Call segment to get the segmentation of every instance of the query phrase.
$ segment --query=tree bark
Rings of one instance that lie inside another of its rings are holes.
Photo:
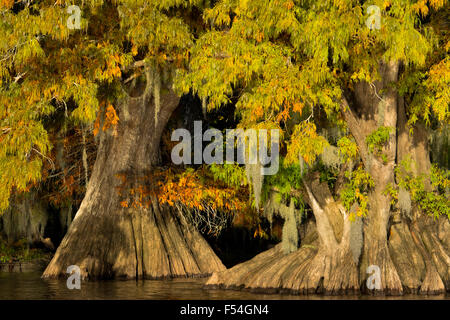
[[[364,243],[362,256],[352,254],[350,235],[353,227],[341,205],[334,201],[326,185],[318,183],[314,178],[305,184],[308,204],[313,209],[316,228],[313,236],[309,235],[310,242],[303,241],[299,250],[287,255],[283,254],[280,245],[226,271],[213,274],[206,284],[210,287],[235,288],[266,292],[315,293],[322,292],[330,294],[358,291],[361,286],[367,293],[366,287],[358,284],[365,283],[367,267],[374,265],[380,268],[380,288],[368,292],[375,294],[401,295],[404,291],[426,294],[442,293],[445,287],[449,288],[450,261],[448,252],[450,245],[450,224],[446,218],[437,222],[415,209],[414,219],[409,222],[391,208],[391,198],[386,191],[387,185],[396,186],[394,168],[407,155],[411,155],[415,165],[415,174],[429,173],[431,166],[429,159],[426,130],[421,127],[414,128],[414,137],[409,137],[403,101],[391,84],[398,80],[399,62],[380,63],[381,80],[371,84],[358,82],[353,93],[343,98],[342,111],[351,132],[357,143],[361,159],[376,184],[369,194],[369,213],[364,219]],[[382,148],[383,157],[378,153],[370,152],[366,144],[366,137],[382,126],[392,128],[389,138]],[[431,188],[429,182],[426,187]]]
[[[334,294],[355,293],[359,291],[358,269],[350,248],[350,237],[351,223],[342,206],[334,201],[326,183],[320,184],[316,175],[310,183],[305,183],[305,188],[307,192],[307,200],[313,210],[317,228],[305,236],[299,249],[289,254],[284,254],[280,245],[258,255],[249,261],[240,264],[226,271],[213,274],[205,286],[232,289],[245,289],[258,292],[285,292],[295,294],[322,293],[327,294]],[[336,239],[340,239],[339,243]]]
[[[379,266],[381,273],[381,288],[371,292],[387,294],[402,294],[403,290],[401,282],[391,258],[388,248],[388,223],[391,216],[391,199],[385,192],[387,186],[394,183],[394,170],[396,158],[397,142],[395,129],[390,134],[389,139],[382,148],[381,152],[385,155],[384,159],[379,155],[369,151],[366,145],[366,139],[369,135],[382,126],[394,129],[397,125],[397,91],[390,85],[398,80],[399,62],[380,62],[379,69],[381,80],[370,84],[366,82],[356,83],[350,106],[345,98],[343,102],[343,114],[347,121],[349,128],[357,143],[364,166],[374,180],[375,186],[369,195],[369,212],[364,225],[364,246],[360,272],[362,280],[366,277],[366,268],[372,265]]]
[[[444,228],[448,231],[448,221],[445,217],[436,221],[421,211],[417,204],[414,204],[410,214],[403,213],[398,215],[400,226],[395,229],[395,233],[404,238],[403,242],[396,241],[395,236],[390,242],[391,251],[395,251],[395,259],[398,271],[403,284],[411,291],[423,294],[439,294],[445,292],[445,287],[449,288],[450,280],[450,266],[449,249],[446,245],[445,237],[439,237],[440,229]],[[407,121],[404,100],[399,96],[398,115],[398,138],[397,155],[399,164],[402,160],[411,160],[412,173],[415,177],[422,175],[429,176],[431,168],[431,163],[429,155],[428,133],[425,127],[419,123],[414,125],[410,135]],[[424,179],[426,191],[433,191],[429,179]]]
[[[161,205],[154,198],[150,207],[126,208],[120,205],[121,198],[118,191],[120,184],[118,175],[126,173],[133,177],[140,176],[158,162],[159,146],[162,132],[171,114],[178,104],[179,99],[169,87],[161,94],[158,109],[152,99],[148,82],[143,95],[136,97],[127,96],[121,104],[118,124],[113,134],[111,130],[101,133],[97,157],[84,199],[68,231],[52,260],[43,274],[44,279],[64,276],[69,265],[80,266],[82,279],[117,278],[155,278],[197,276],[208,275],[215,271],[223,270],[224,266],[201,235],[185,222],[178,211],[166,205]]]

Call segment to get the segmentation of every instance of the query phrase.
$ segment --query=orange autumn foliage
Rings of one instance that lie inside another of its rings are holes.
[[[145,174],[140,177],[132,177],[122,174],[117,176],[123,184],[117,189],[123,200],[120,203],[123,208],[132,208],[147,207],[152,203],[152,199],[158,199],[160,204],[167,204],[171,206],[178,204],[190,209],[195,209],[201,211],[206,209],[206,207],[215,211],[227,212],[231,214],[245,209],[248,205],[246,199],[241,191],[229,187],[213,179],[207,169],[203,167],[195,171],[191,170],[180,172],[172,168],[167,170],[155,169],[150,173]]]
[[[105,110],[103,122],[102,131],[105,131],[112,127],[114,131],[113,132],[114,136],[117,132],[116,131],[116,126],[119,122],[119,118],[112,104],[108,103]],[[94,136],[98,134],[100,126],[101,117],[101,113],[99,112],[95,121],[94,126],[94,131],[93,129]],[[105,104],[101,102],[100,106],[101,108],[105,106]]]

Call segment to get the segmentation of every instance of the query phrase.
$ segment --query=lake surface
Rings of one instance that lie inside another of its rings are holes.
[[[256,294],[248,292],[228,290],[219,290],[203,289],[206,278],[194,279],[152,280],[130,281],[109,281],[81,282],[81,290],[68,290],[65,280],[41,280],[41,272],[0,272],[0,300],[33,299],[109,299],[130,300],[139,299],[162,300],[256,300],[277,299],[286,300],[299,299],[303,300],[308,299],[379,299],[381,297],[361,296],[346,296],[334,297],[314,295],[304,296],[272,294]],[[450,300],[450,295],[430,296],[407,295],[402,297],[389,297],[380,299],[442,299]]]

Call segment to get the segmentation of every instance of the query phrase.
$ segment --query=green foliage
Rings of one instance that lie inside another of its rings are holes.
[[[288,164],[282,157],[280,161],[280,166],[279,170],[277,174],[273,175],[266,176],[263,188],[263,201],[267,201],[269,198],[271,193],[275,190],[275,196],[278,203],[287,203],[289,200],[294,202],[297,207],[302,205],[302,199],[300,195],[293,196],[293,191],[302,189],[302,179],[303,179],[300,166],[297,164]]]
[[[394,187],[392,183],[389,183],[386,187],[384,193],[385,195],[389,195],[391,198],[391,205],[395,205],[397,203],[398,199],[399,193],[398,189]]]
[[[319,163],[320,164],[316,165],[314,169],[320,172],[320,182],[326,182],[331,190],[334,190],[336,179],[337,181],[338,170],[336,169],[325,166]]]
[[[422,210],[436,218],[443,216],[447,216],[448,219],[450,219],[450,202],[447,197],[434,193],[430,192],[420,193],[415,191],[414,201],[418,202]]]
[[[10,193],[15,189],[22,191],[41,178],[42,165],[52,146],[42,119],[51,117],[54,111],[62,109],[79,124],[92,123],[101,113],[101,106],[116,103],[127,77],[140,77],[149,69],[160,71],[167,83],[175,82],[175,88],[180,94],[192,91],[208,101],[208,109],[217,108],[233,99],[241,127],[280,128],[294,131],[287,142],[286,161],[294,170],[277,175],[271,183],[281,188],[284,198],[289,187],[296,188],[303,172],[303,160],[310,166],[330,143],[315,130],[322,125],[321,113],[343,125],[340,105],[343,92],[351,90],[355,82],[379,80],[378,67],[380,61],[402,61],[402,79],[394,85],[407,100],[409,122],[413,123],[419,119],[449,121],[449,49],[447,31],[442,33],[433,25],[448,8],[447,1],[385,0],[364,1],[232,0],[207,1],[199,0],[182,0],[54,1],[31,1],[20,10],[12,9],[15,1],[0,1],[0,159],[0,211],[7,207]],[[210,167],[215,176],[234,186],[247,184],[242,167]],[[353,174],[345,196],[347,206],[357,200],[365,213],[364,191],[359,193],[360,183],[369,187],[369,177],[363,179]],[[366,142],[370,151],[387,160],[381,149],[388,140],[391,128],[381,127],[367,137]],[[81,30],[68,30],[66,5],[78,4],[82,11]],[[380,30],[371,30],[365,25],[368,5],[377,5],[381,10],[382,21]],[[357,158],[358,147],[345,136],[338,143],[340,153],[347,161]]]
[[[349,162],[349,161],[357,159],[358,155],[358,149],[357,145],[352,138],[348,137],[342,137],[337,143],[338,149],[339,147],[340,154],[344,157],[345,161]]]
[[[248,185],[247,176],[246,172],[244,167],[239,165],[235,163],[231,164],[226,164],[220,165],[213,163],[208,167],[211,172],[215,180],[221,180],[229,186],[234,188],[238,188]]]
[[[380,126],[379,128],[370,134],[366,137],[366,143],[368,147],[370,152],[379,155],[381,154],[382,148],[389,140],[390,134],[393,130],[393,128],[383,127],[385,126]]]
[[[441,1],[353,1],[349,0],[329,1],[256,0],[252,1],[220,0],[215,3],[214,7],[205,11],[204,19],[211,29],[200,37],[191,50],[190,68],[177,73],[176,83],[180,92],[193,91],[209,101],[208,109],[212,109],[230,101],[232,96],[237,100],[236,109],[244,125],[275,123],[287,131],[295,127],[287,145],[286,163],[299,164],[301,173],[303,161],[311,166],[328,145],[328,141],[316,133],[316,128],[322,125],[317,115],[325,113],[329,119],[342,124],[340,105],[343,92],[351,91],[355,82],[364,81],[371,83],[380,79],[379,62],[402,61],[404,75],[420,70],[427,75],[418,80],[429,99],[425,105],[414,103],[415,109],[408,110],[408,116],[426,118],[428,112],[444,122],[448,111],[448,75],[446,63],[441,63],[443,47],[448,48],[446,35],[442,36],[429,20],[436,21],[436,15],[446,11],[448,3]],[[369,150],[387,162],[387,156],[380,151],[388,140],[393,128],[381,127],[366,138]],[[344,197],[348,205],[356,201],[360,203],[360,215],[367,213],[367,203],[365,193],[360,188],[359,182],[368,187],[373,184],[367,176],[365,180],[351,183]],[[346,136],[337,143],[341,154],[347,161],[358,158],[358,147]],[[370,5],[377,5],[381,11],[381,30],[370,30],[365,23],[368,18],[367,9]],[[408,92],[411,97],[415,94],[416,83],[410,83]],[[400,87],[398,82],[390,87]]]
[[[396,178],[398,182],[398,185],[406,190],[410,193],[412,201],[419,205],[419,206],[425,213],[437,218],[441,216],[447,216],[450,220],[450,201],[448,195],[448,190],[450,186],[450,170],[438,168],[436,165],[433,165],[429,176],[423,175],[415,176],[411,169],[411,160],[403,160],[395,170]],[[427,179],[431,183],[431,187],[427,187],[426,183]],[[396,194],[391,189],[390,194]]]
[[[365,216],[368,212],[368,194],[370,190],[374,187],[374,182],[370,174],[366,172],[363,168],[359,167],[358,169],[352,172],[347,172],[346,175],[347,179],[349,180],[341,192],[340,197],[346,209],[350,214],[350,219],[355,219],[355,215],[360,217]],[[356,202],[358,205],[356,212],[350,212],[352,207]]]
[[[177,78],[178,87],[184,92],[192,89],[202,97],[209,97],[209,108],[216,108],[227,102],[237,87],[241,89],[237,106],[245,121],[256,122],[269,118],[279,122],[276,116],[285,111],[301,111],[305,106],[322,107],[329,116],[339,110],[339,100],[342,90],[341,83],[363,80],[370,82],[378,78],[377,67],[380,60],[391,61],[403,60],[407,68],[424,67],[434,47],[438,45],[433,27],[421,23],[421,19],[434,11],[445,10],[445,1],[433,1],[428,3],[413,1],[389,1],[360,2],[347,0],[322,2],[282,0],[267,1],[263,0],[249,1],[221,0],[211,9],[206,10],[204,16],[205,22],[211,25],[211,30],[200,37],[193,47],[189,72],[180,72]],[[365,23],[369,17],[366,13],[369,5],[380,6],[382,21],[380,30],[370,30]],[[434,92],[438,95],[443,93],[442,80]],[[444,99],[434,111],[440,113],[443,106]]]

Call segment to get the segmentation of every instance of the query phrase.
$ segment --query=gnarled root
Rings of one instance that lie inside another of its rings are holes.
[[[361,272],[366,272],[370,266],[375,266],[379,268],[379,275],[380,283],[379,287],[368,288],[367,285],[363,285],[364,290],[363,291],[370,294],[379,295],[403,295],[403,287],[395,265],[391,259],[389,250],[385,241],[379,241],[373,240],[365,243],[367,247],[365,255],[363,259],[368,262],[362,265],[368,266],[366,270],[362,269]]]
[[[137,210],[132,214],[113,212],[107,215],[96,216],[84,210],[74,221],[51,262],[43,274],[43,278],[55,278],[67,276],[66,269],[71,265],[79,266],[82,279],[117,278],[124,278],[129,279],[138,278],[155,279],[160,278],[179,277],[207,276],[215,272],[226,269],[208,244],[195,229],[188,225],[177,213],[172,207],[155,205]]]
[[[209,288],[240,289],[249,290],[254,292],[304,294],[322,293],[327,294],[351,294],[359,291],[358,272],[350,251],[343,252],[339,250],[332,252],[316,249],[312,246],[304,246],[292,253],[285,255],[282,251],[280,244],[271,249],[258,255],[251,260],[240,264],[228,270],[213,274],[205,285]]]
[[[447,249],[445,245],[439,237],[438,227],[442,226],[442,222],[432,220],[427,217],[420,216],[417,220],[408,224],[402,219],[392,226],[389,241],[389,247],[391,255],[401,280],[406,292],[425,294],[442,294],[445,290],[449,288],[449,279],[450,261]]]

